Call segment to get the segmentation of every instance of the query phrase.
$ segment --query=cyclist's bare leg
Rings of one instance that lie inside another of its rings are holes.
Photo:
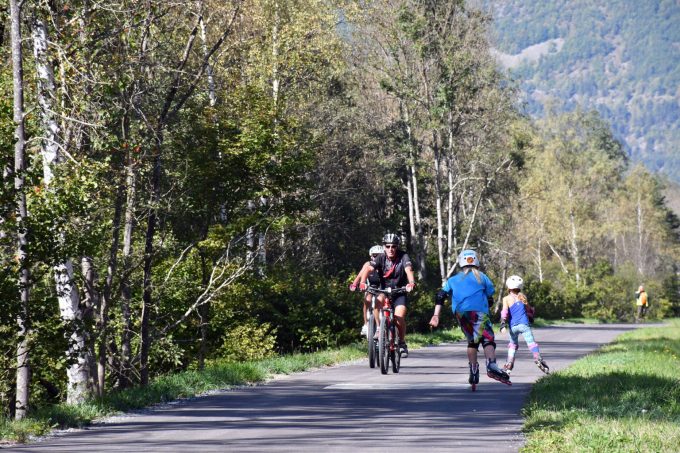
[[[364,300],[363,309],[363,317],[364,323],[365,325],[368,321],[367,316],[367,312],[370,308],[371,304],[371,298],[372,298],[371,294],[366,294],[366,296]]]
[[[382,307],[385,296],[381,294],[377,297],[376,306],[374,309],[374,316],[376,327],[376,333],[377,333],[380,323],[380,307]]]

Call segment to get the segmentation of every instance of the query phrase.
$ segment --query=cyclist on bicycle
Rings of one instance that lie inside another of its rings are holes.
[[[411,292],[415,287],[415,280],[412,263],[408,255],[403,251],[399,250],[400,239],[396,234],[388,233],[383,236],[384,253],[371,260],[368,266],[363,269],[360,275],[360,284],[363,291],[366,287],[366,279],[371,272],[377,272],[383,288],[396,288],[405,286],[407,292]],[[408,348],[405,341],[406,327],[405,317],[407,309],[407,296],[402,294],[394,297],[394,314],[399,332],[401,356],[405,359],[408,355]],[[379,310],[375,309],[376,322],[379,318]],[[383,303],[385,295],[380,295],[379,300]]]
[[[487,376],[506,384],[510,385],[510,376],[498,366],[496,362],[494,334],[489,316],[489,306],[488,299],[494,294],[495,289],[489,278],[479,270],[479,262],[476,252],[472,250],[463,250],[458,257],[458,264],[463,270],[447,280],[436,296],[434,314],[429,324],[435,328],[439,323],[439,316],[443,303],[447,297],[451,297],[453,311],[468,342],[467,351],[470,371],[469,384],[476,385],[479,381],[479,365],[477,361],[478,349],[481,342],[486,360]]]
[[[368,321],[366,313],[371,305],[372,295],[367,293],[364,299],[363,310],[362,309],[364,323],[361,329],[361,335],[365,337],[368,333]],[[369,286],[376,288],[380,288],[381,281],[379,275],[374,271],[369,273],[367,277]],[[371,262],[366,261],[357,276],[349,287],[350,291],[355,291],[359,285],[362,273]],[[383,247],[380,245],[375,245],[369,249],[369,255],[372,260],[377,258],[377,256],[384,253]]]

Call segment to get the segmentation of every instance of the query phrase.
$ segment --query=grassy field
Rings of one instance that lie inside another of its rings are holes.
[[[668,327],[639,329],[625,334],[597,353],[582,358],[566,369],[545,378],[535,384],[524,412],[526,418],[524,427],[527,443],[521,452],[679,452],[680,446],[680,319],[668,321]]]
[[[98,418],[148,406],[157,403],[195,396],[212,390],[227,389],[236,386],[254,384],[263,382],[278,374],[287,374],[366,358],[366,344],[363,342],[337,349],[306,354],[296,354],[281,356],[265,360],[239,363],[216,360],[207,364],[204,370],[190,370],[158,377],[146,388],[133,388],[118,392],[113,392],[100,399],[96,399],[78,406],[70,406],[65,404],[43,407],[31,413],[30,417],[19,422],[0,418],[0,442],[26,442],[30,437],[43,435],[56,428],[81,427],[89,424]],[[409,349],[414,349],[427,345],[455,341],[463,337],[458,330],[439,330],[428,334],[408,334]]]

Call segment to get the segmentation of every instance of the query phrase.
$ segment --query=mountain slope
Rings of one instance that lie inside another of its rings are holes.
[[[668,0],[610,0],[604,3],[585,0],[556,0],[541,2],[526,2],[522,0],[489,0],[486,6],[495,19],[494,36],[499,59],[518,83],[524,94],[528,113],[541,116],[549,105],[557,110],[572,110],[578,106],[587,109],[595,109],[611,123],[616,135],[624,143],[633,159],[641,161],[649,168],[666,174],[673,180],[680,181],[680,2]]]

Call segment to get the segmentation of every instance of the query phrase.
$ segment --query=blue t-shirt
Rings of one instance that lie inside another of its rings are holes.
[[[450,278],[446,281],[442,289],[452,296],[452,308],[454,313],[462,313],[468,311],[474,311],[488,313],[489,308],[488,303],[488,298],[494,294],[495,289],[491,281],[484,273],[480,272],[481,282],[478,282],[473,272],[471,271],[467,273],[461,272]]]

